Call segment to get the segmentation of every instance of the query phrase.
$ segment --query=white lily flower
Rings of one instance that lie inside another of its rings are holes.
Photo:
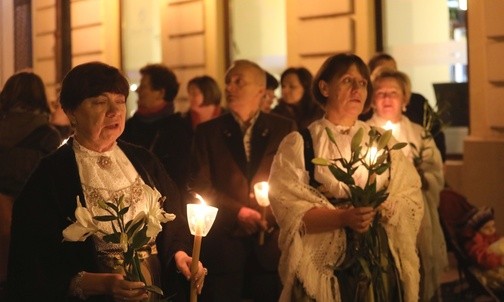
[[[161,207],[159,200],[161,198],[161,194],[155,188],[153,189],[147,185],[143,185],[143,190],[147,205],[147,213],[146,211],[147,219],[147,229],[146,236],[151,238],[156,236],[162,229],[161,223],[165,223],[174,220],[176,217],[176,215],[170,213],[166,213]]]
[[[75,216],[77,221],[72,224],[63,230],[64,241],[84,241],[91,235],[96,233],[100,230],[97,224],[92,215],[87,208],[83,207],[80,200],[78,195],[76,199],[77,205],[75,212]]]

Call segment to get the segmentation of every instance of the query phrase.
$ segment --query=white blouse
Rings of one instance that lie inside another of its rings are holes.
[[[111,215],[107,211],[99,207],[98,203],[100,200],[105,201],[111,201],[123,197],[124,204],[131,206],[125,216],[125,223],[132,219],[141,211],[147,211],[147,207],[146,203],[142,201],[143,192],[142,185],[144,183],[140,176],[132,164],[120,148],[116,144],[108,151],[99,153],[86,148],[74,140],[73,143],[73,149],[75,153],[82,187],[85,199],[85,205],[90,211],[93,216],[102,215]],[[95,240],[98,250],[113,250],[117,249],[117,245],[105,243],[103,240]],[[113,230],[110,222],[98,222],[101,228],[111,233]],[[97,234],[98,238],[102,238],[104,234]]]

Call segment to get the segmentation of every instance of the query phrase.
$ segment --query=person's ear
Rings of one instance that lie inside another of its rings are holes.
[[[70,122],[71,126],[75,126],[77,125],[77,121],[75,116],[73,112],[68,111],[64,111],[68,118],[69,122]]]
[[[327,86],[329,86],[327,82],[323,80],[320,80],[318,83],[319,90],[322,95],[323,96],[327,98],[329,95],[329,91],[328,93],[329,87]]]

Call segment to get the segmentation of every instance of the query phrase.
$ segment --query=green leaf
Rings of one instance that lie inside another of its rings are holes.
[[[355,150],[356,151],[351,151],[353,152],[352,163],[355,163],[359,161],[360,154],[362,149],[362,146],[358,146]]]
[[[152,285],[147,285],[149,286],[145,286],[144,289],[150,292],[155,293],[161,296],[164,296],[164,292],[159,287]]]
[[[127,206],[123,208],[118,212],[118,216],[121,216],[127,213],[129,209],[129,206]]]
[[[334,134],[331,129],[330,129],[327,127],[325,127],[326,133],[327,133],[329,138],[332,143],[336,144],[335,137],[334,139]]]
[[[363,128],[360,128],[352,138],[351,145],[351,152],[356,152],[357,148],[359,147],[361,143],[363,138],[364,130]]]
[[[353,178],[338,167],[333,165],[332,164],[329,168],[331,172],[336,178],[338,180],[348,185],[352,185],[355,183]]]
[[[148,243],[150,239],[150,238],[146,236],[147,227],[144,227],[134,234],[130,248],[136,250],[142,247]]]
[[[109,243],[114,243],[119,244],[120,242],[120,238],[121,234],[119,233],[114,233],[112,234],[108,234],[104,236],[103,235],[103,240]]]
[[[381,165],[388,157],[388,152],[383,152],[376,160],[376,161],[375,165]]]
[[[371,273],[369,269],[368,263],[366,261],[363,257],[358,257],[357,259],[361,266],[363,271],[368,278],[371,278]]]
[[[109,202],[105,202],[106,205],[111,208],[117,213],[119,210],[117,206],[113,203]]]
[[[117,217],[112,215],[104,215],[100,216],[94,216],[93,218],[98,221],[105,222],[109,221],[113,221],[117,219]]]
[[[312,163],[316,165],[327,166],[331,165],[331,162],[329,160],[322,158],[313,158],[311,161]]]
[[[124,195],[121,195],[119,198],[118,202],[117,203],[119,208],[122,208],[124,205]]]
[[[126,227],[128,238],[131,238],[144,223],[144,219],[142,219],[140,220],[130,227]]]
[[[377,167],[374,171],[377,175],[381,175],[382,174],[390,167],[390,163],[386,163],[384,164],[383,164]]]
[[[99,207],[106,210],[107,208],[106,202],[102,199],[99,199],[98,202]]]
[[[379,151],[385,147],[388,143],[390,139],[392,136],[392,131],[390,130],[388,130],[384,132],[379,139],[377,145],[377,150]]]
[[[391,150],[398,150],[403,148],[407,146],[407,143],[403,142],[399,142],[401,143],[397,143],[392,146]]]

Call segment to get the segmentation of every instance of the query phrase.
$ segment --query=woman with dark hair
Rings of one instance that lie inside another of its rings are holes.
[[[322,117],[324,113],[323,109],[318,104],[314,102],[311,90],[313,76],[306,68],[302,67],[296,68],[292,67],[285,70],[281,76],[281,86],[282,96],[277,105],[271,112],[292,119],[297,123],[298,129],[306,128],[308,126],[314,121]]]
[[[124,130],[126,110],[126,100],[129,90],[128,82],[117,68],[98,62],[92,62],[76,66],[64,78],[60,95],[61,104],[75,131],[73,136],[55,152],[43,159],[30,177],[14,205],[12,224],[12,239],[8,270],[7,291],[11,301],[64,301],[89,299],[93,301],[157,301],[158,296],[147,292],[147,285],[157,285],[168,295],[177,291],[177,287],[168,281],[176,280],[177,270],[187,279],[192,278],[201,291],[205,272],[200,262],[197,274],[192,276],[189,269],[192,259],[188,254],[190,250],[190,233],[180,205],[185,203],[183,192],[179,191],[153,154],[142,148],[117,140]],[[149,222],[141,242],[141,256],[136,265],[142,271],[145,281],[129,281],[124,278],[121,264],[126,262],[125,247],[130,253],[130,245],[140,243],[127,241],[136,233],[134,226],[141,226],[142,217],[148,217]],[[158,199],[151,197],[150,192],[157,192],[167,198],[161,208],[156,207]],[[165,225],[161,217],[168,213],[176,214],[176,219]],[[120,232],[121,241],[112,236],[125,227],[129,230]],[[115,211],[122,217],[120,221],[111,219]]]
[[[59,134],[49,123],[49,111],[44,84],[39,76],[30,72],[21,72],[9,77],[0,95],[0,283],[5,283],[7,268],[7,258],[9,246],[11,216],[13,201],[18,195],[29,176],[42,157],[57,149],[61,141]]]
[[[423,212],[423,204],[418,176],[414,168],[399,150],[391,150],[389,156],[390,170],[379,175],[373,174],[363,165],[351,166],[353,173],[349,176],[356,185],[373,177],[376,191],[386,188],[389,195],[379,207],[363,206],[352,206],[348,201],[351,197],[347,181],[338,181],[327,166],[314,165],[311,161],[314,157],[333,159],[341,158],[347,159],[357,147],[352,145],[353,137],[357,132],[363,134],[362,141],[368,143],[370,126],[357,119],[361,112],[369,109],[372,98],[372,87],[367,66],[358,56],[351,54],[338,54],[328,58],[321,67],[313,81],[313,95],[326,111],[324,118],[315,121],[304,131],[292,132],[284,138],[273,161],[269,181],[269,196],[272,208],[280,228],[279,245],[282,253],[278,269],[283,283],[283,289],[280,301],[418,301],[419,283],[419,261],[416,251],[416,239]],[[361,261],[348,261],[347,256],[351,256],[356,250],[352,249],[348,234],[375,234],[367,232],[372,228],[383,230],[373,240],[381,243],[379,263],[367,262],[372,276],[367,275],[360,270]],[[331,130],[332,136],[328,136],[327,129]],[[381,282],[376,282],[377,278],[381,278]],[[377,292],[384,294],[378,297]]]
[[[188,82],[187,87],[189,101],[190,107],[188,112],[182,115],[190,124],[193,130],[200,124],[221,115],[224,111],[220,104],[221,100],[221,91],[216,81],[212,77],[204,75],[193,78]]]

